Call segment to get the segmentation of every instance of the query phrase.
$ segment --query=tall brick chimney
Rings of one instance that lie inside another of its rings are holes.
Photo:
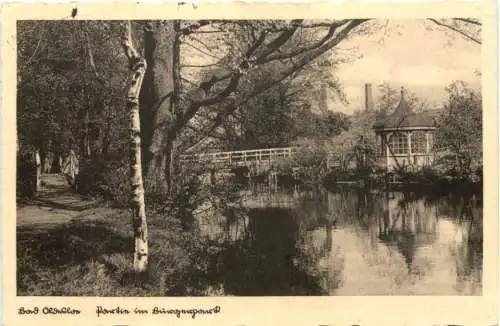
[[[372,89],[372,84],[368,83],[366,84],[365,85],[365,111],[372,111],[374,108],[373,98]]]

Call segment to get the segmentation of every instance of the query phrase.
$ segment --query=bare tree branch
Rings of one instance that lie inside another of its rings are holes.
[[[446,28],[458,33],[468,39],[478,44],[482,44],[481,40],[480,40],[473,36],[465,32],[454,26],[440,21],[436,19],[430,18],[427,19],[438,25]]]
[[[333,37],[338,28],[352,20],[343,20],[331,24],[328,33],[320,40],[312,45],[292,51],[287,53],[277,54],[273,56],[269,56],[265,61],[264,59],[262,63],[271,61],[276,60],[280,60],[292,58],[306,52],[317,48],[324,44],[327,41]]]
[[[300,24],[303,20],[293,20],[289,28],[286,29],[278,35],[275,39],[266,45],[264,50],[260,53],[257,53],[255,61],[257,64],[264,60],[266,57],[276,51],[290,39],[297,30],[299,28]]]
[[[307,55],[303,56],[294,64],[289,68],[284,71],[278,79],[265,82],[261,84],[249,94],[241,100],[234,103],[230,103],[224,107],[215,119],[213,124],[204,135],[211,133],[223,121],[223,117],[232,112],[240,105],[246,102],[263,91],[272,87],[295,73],[309,63],[321,55],[335,46],[347,36],[351,30],[368,20],[369,19],[358,19],[356,20],[351,20],[346,24],[342,30],[337,33],[335,37],[324,43],[320,46],[310,51]],[[219,95],[197,102],[188,109],[182,124],[186,124],[196,113],[201,106],[217,104],[227,97],[231,92],[235,90],[239,81],[239,77],[233,76],[232,80],[223,92]],[[286,30],[271,42],[273,46],[267,46],[265,50],[261,52],[256,62],[259,60],[264,61],[265,57],[273,52],[288,40],[298,28],[294,27]],[[181,125],[175,127],[180,130]]]
[[[198,136],[194,144],[187,146],[186,150],[195,146],[212,133],[223,121],[224,116],[233,112],[238,108],[238,106],[245,103],[265,90],[268,89],[281,82],[295,73],[316,58],[335,46],[346,37],[351,30],[368,20],[369,19],[358,19],[356,20],[352,20],[332,39],[328,42],[325,43],[320,47],[312,51],[305,56],[304,56],[289,68],[282,73],[280,77],[274,80],[268,81],[261,84],[249,94],[240,100],[227,105],[220,111],[215,119],[213,119],[213,122],[203,134]]]
[[[217,63],[207,64],[202,65],[184,64],[181,65],[181,68],[206,68],[215,66],[219,65],[218,61]]]
[[[482,24],[479,20],[475,19],[465,18],[454,18],[454,20],[461,21],[471,24],[477,25],[478,26],[482,26]]]
[[[212,54],[207,52],[208,51],[203,50],[196,46],[186,41],[182,41],[182,44],[188,45],[189,46],[201,53],[203,54],[211,57],[218,60],[220,60],[222,59]]]
[[[212,75],[211,79],[201,84],[196,91],[202,90],[206,94],[208,94],[208,90],[212,88],[216,83],[226,79],[231,78],[226,88],[217,94],[211,97],[205,98],[192,102],[190,106],[186,109],[181,121],[177,121],[173,126],[174,130],[178,130],[194,116],[200,107],[216,104],[224,100],[232,93],[236,90],[243,71],[247,71],[250,67],[248,64],[248,59],[265,40],[265,33],[262,33],[256,43],[248,49],[242,61],[237,68],[232,72],[219,75],[216,74]],[[285,42],[291,35],[287,39],[284,32],[274,40],[274,44],[278,46],[281,42]],[[267,51],[263,53],[264,55]]]
[[[91,44],[87,26],[86,26],[84,22],[82,22],[82,25],[84,29],[84,33],[86,40],[86,45],[89,58],[89,64],[96,78],[99,82],[101,85],[106,86],[106,81],[99,73],[96,67]]]
[[[211,97],[205,98],[201,100],[193,102],[189,105],[182,117],[173,123],[169,131],[172,133],[176,133],[184,126],[188,123],[191,118],[193,118],[197,111],[203,106],[207,106],[219,103],[228,97],[232,93],[236,90],[237,87],[242,74],[238,71],[233,74],[229,83],[226,88],[219,93]]]
[[[194,34],[212,34],[221,33],[225,33],[225,31],[221,30],[201,30],[203,31],[198,30],[193,33]]]
[[[184,77],[181,77],[182,80],[196,87],[200,86],[199,85],[192,81]]]
[[[206,50],[210,51],[214,50],[204,42],[197,38],[192,35],[190,35],[186,37],[190,40],[192,40],[203,46]]]
[[[37,44],[33,53],[23,66],[23,69],[28,66],[31,61],[32,61],[36,54],[38,50],[40,45],[43,38],[44,33],[44,29],[41,30],[40,35]]]
[[[266,38],[267,34],[267,32],[266,31],[262,31],[259,37],[255,39],[255,42],[253,44],[248,50],[248,53],[253,53],[259,46],[263,44]],[[255,38],[255,36],[253,37]],[[253,33],[253,30],[252,31]]]
[[[189,35],[195,32],[202,27],[208,25],[212,23],[212,21],[208,20],[200,20],[192,24],[182,28],[179,30],[179,34],[184,35]]]

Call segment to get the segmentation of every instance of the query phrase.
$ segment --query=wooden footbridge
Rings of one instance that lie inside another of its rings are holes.
[[[254,165],[272,165],[281,162],[293,159],[297,152],[297,147],[284,147],[282,148],[277,148],[259,149],[234,151],[218,152],[194,154],[185,154],[180,157],[182,162],[200,164],[207,164],[212,166],[232,168],[237,167],[248,167]]]
[[[180,160],[186,163],[205,164],[217,167],[223,168],[248,167],[258,165],[265,165],[269,166],[277,164],[281,162],[290,161],[294,159],[297,155],[300,155],[298,147],[282,147],[280,148],[273,148],[259,149],[204,153],[194,154],[185,154],[180,156]],[[328,160],[327,165],[331,167],[340,165],[340,162],[333,160]]]

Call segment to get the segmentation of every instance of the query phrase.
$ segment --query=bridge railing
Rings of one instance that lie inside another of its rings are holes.
[[[180,156],[181,161],[188,162],[224,163],[229,164],[257,161],[273,161],[284,158],[291,158],[296,152],[298,148],[292,147],[287,147],[283,148],[271,148],[265,149],[245,150],[220,152],[193,154],[185,154]]]

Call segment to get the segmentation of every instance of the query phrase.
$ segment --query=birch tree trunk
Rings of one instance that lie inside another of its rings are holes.
[[[131,28],[131,22],[126,22],[122,38],[122,46],[129,61],[129,67],[131,70],[131,79],[128,90],[127,99],[127,110],[130,115],[130,151],[129,155],[130,165],[130,180],[132,188],[131,199],[132,221],[134,233],[134,272],[142,272],[147,269],[148,259],[148,237],[147,222],[145,208],[143,179],[142,175],[141,152],[140,120],[139,107],[139,96],[146,68],[146,60],[138,54],[132,43]]]
[[[36,192],[42,191],[41,190],[41,177],[42,167],[40,154],[38,148],[35,152],[34,157],[35,155],[36,173]]]

